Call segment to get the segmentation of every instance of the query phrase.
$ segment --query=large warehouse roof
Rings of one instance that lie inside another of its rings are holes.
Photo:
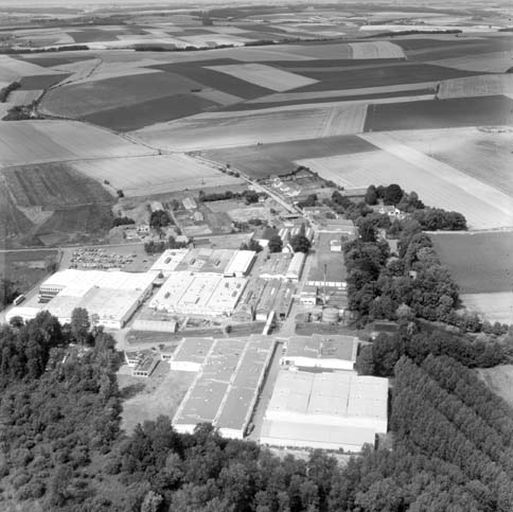
[[[190,250],[186,249],[169,249],[164,252],[153,265],[150,270],[156,272],[161,272],[164,274],[174,271],[179,263],[180,263]]]
[[[174,426],[180,432],[191,432],[199,422],[210,422],[219,428],[221,434],[227,437],[242,438],[248,424],[262,384],[266,370],[272,356],[275,340],[269,337],[251,336],[246,339],[217,339],[210,349],[196,379],[186,395],[173,419]]]
[[[319,373],[281,370],[278,376],[272,396],[266,412],[261,434],[261,442],[282,446],[302,446],[316,448],[359,450],[364,442],[374,443],[376,433],[387,433],[387,414],[388,380],[379,377],[358,376],[355,371]]]

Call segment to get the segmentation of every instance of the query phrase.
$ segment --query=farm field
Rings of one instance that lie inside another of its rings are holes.
[[[2,223],[1,239],[3,243],[9,242],[33,245],[35,243],[47,245],[93,235],[95,237],[102,236],[110,229],[112,222],[111,208],[115,200],[100,184],[72,169],[69,165],[61,163],[49,163],[0,169],[0,178],[2,185],[2,201],[0,207]]]
[[[488,97],[458,98],[436,101],[423,101],[389,104],[369,105],[365,126],[365,131],[408,130],[427,129],[474,126],[482,126],[513,125],[513,100],[503,96],[486,96]]]
[[[453,278],[459,286],[462,294],[494,293],[499,292],[511,292],[513,276],[513,231],[497,231],[495,232],[472,233],[464,234],[446,233],[430,234],[441,260],[449,269]]]
[[[131,134],[136,138],[159,147],[179,151],[189,151],[247,145],[261,143],[273,143],[357,133],[363,131],[366,109],[366,105],[350,105],[329,108],[325,107],[314,108],[272,109],[265,111],[249,113],[245,112],[234,113],[204,114],[166,124],[155,125]]]
[[[513,128],[486,129],[470,127],[430,130],[397,131],[393,133],[394,138],[409,146],[453,167],[486,184],[491,186],[513,198],[513,175],[510,171],[513,167],[513,156],[511,149],[513,142]]]
[[[265,144],[261,146],[242,146],[234,148],[216,149],[205,151],[202,155],[207,158],[224,164],[229,163],[233,167],[256,179],[265,178],[273,174],[282,174],[291,172],[297,168],[297,161],[309,158],[318,158],[371,151],[377,149],[373,145],[354,135],[344,135],[332,137],[270,144]]]
[[[511,324],[513,321],[513,291],[508,292],[485,293],[471,294],[464,294],[460,297],[463,303],[470,311],[476,311],[481,317],[493,323],[497,321],[501,323]]]
[[[37,283],[47,275],[46,264],[52,261],[57,261],[58,257],[58,250],[46,250],[42,249],[40,250],[6,252],[0,253],[0,276],[13,282],[15,282],[20,293],[26,293]]]
[[[147,155],[155,152],[147,148],[128,141],[108,131],[88,125],[71,121],[57,121],[40,120],[36,121],[14,121],[0,123],[0,166],[21,165],[26,164],[87,158],[103,158],[117,156],[126,156]]]
[[[437,95],[439,99],[458,98],[464,97],[487,96],[495,96],[505,94],[513,94],[513,74],[494,75],[490,74],[470,77],[454,79],[441,82],[439,91]]]
[[[454,58],[448,58],[431,62],[431,64],[463,70],[484,73],[484,72],[497,73],[505,73],[511,66],[511,51],[503,51],[481,54],[479,53],[475,54],[473,53]]]
[[[146,156],[131,158],[124,158],[89,160],[73,162],[73,168],[101,183],[108,179],[111,190],[122,189],[126,197],[135,196],[141,196],[214,186],[227,186],[239,184],[242,180],[222,173],[198,160],[188,156],[179,154],[165,156]]]

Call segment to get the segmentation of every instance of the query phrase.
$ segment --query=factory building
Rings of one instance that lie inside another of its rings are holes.
[[[357,338],[351,336],[335,335],[325,335],[315,334],[311,336],[295,336],[288,339],[284,353],[280,360],[280,365],[286,368],[305,369],[341,370],[350,371],[354,369],[358,346],[358,342]]]
[[[182,363],[191,363],[190,368],[198,368],[198,374],[179,407],[173,419],[173,426],[179,433],[192,433],[198,423],[208,422],[214,425],[224,437],[242,439],[246,432],[265,378],[266,373],[274,350],[275,340],[269,337],[251,336],[246,339],[228,339],[208,340],[202,348],[203,352],[192,361],[195,354],[194,348],[186,348],[190,340],[186,340],[177,351],[171,362],[171,368],[180,359],[180,368]],[[200,343],[195,341],[195,346]]]
[[[219,275],[192,273],[188,271],[177,272],[170,273],[170,275],[150,302],[149,306],[155,310],[181,315],[216,316],[230,316],[246,286],[247,279],[234,277],[228,278]]]
[[[48,311],[59,319],[62,324],[70,322],[73,310],[78,307],[86,309],[90,316],[91,323],[109,328],[121,329],[151,291],[155,276],[151,273],[132,273],[117,271],[105,271],[68,269],[55,273],[42,283],[39,290],[39,296],[29,300],[21,307],[14,307],[7,313],[7,320],[15,316],[19,316],[26,320],[33,318],[42,310]]]
[[[184,258],[188,254],[189,250],[187,249],[168,249],[163,253],[153,265],[150,270],[150,272],[161,273],[165,276],[167,276],[176,269],[178,265]]]
[[[374,445],[377,434],[385,434],[387,430],[387,415],[388,381],[383,378],[364,376],[358,376],[356,372],[330,372],[324,373],[280,370],[270,402],[266,411],[260,437],[261,443],[275,446],[337,450],[342,449],[349,452],[359,452],[365,442]]]
[[[305,263],[306,258],[306,254],[302,252],[295,252],[291,260],[285,276],[288,281],[298,282],[301,276],[302,271]]]

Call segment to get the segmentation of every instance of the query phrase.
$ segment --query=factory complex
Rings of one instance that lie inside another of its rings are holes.
[[[275,348],[275,339],[271,337],[251,336],[245,339],[207,339],[203,341],[184,339],[171,359],[170,363],[172,369],[184,371],[197,371],[198,375],[191,386],[173,418],[173,424],[177,431],[184,433],[192,433],[197,424],[207,422],[218,428],[221,435],[231,438],[242,439],[246,433],[254,408],[264,382],[266,373]]]

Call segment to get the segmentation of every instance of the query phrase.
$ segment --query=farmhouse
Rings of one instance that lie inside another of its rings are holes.
[[[315,334],[311,336],[295,336],[288,339],[285,352],[280,361],[280,365],[287,368],[311,369],[316,368],[327,370],[353,370],[357,352],[358,344],[357,338],[349,336],[335,335],[323,335]]]
[[[48,311],[59,319],[60,323],[70,323],[73,309],[79,307],[88,310],[92,324],[103,325],[108,328],[118,329],[122,328],[135,311],[149,294],[152,288],[155,277],[153,273],[132,273],[117,271],[100,271],[67,269],[50,276],[40,287],[38,297],[27,301],[23,307],[16,307],[11,309],[8,314],[8,319],[14,316],[20,316],[25,320],[33,318],[42,310]]]
[[[264,382],[264,378],[274,350],[275,340],[268,337],[252,336],[247,339],[221,339],[211,342],[211,347],[202,364],[197,376],[180,405],[173,419],[173,427],[180,433],[192,433],[198,423],[207,422],[212,423],[224,437],[242,439],[246,432],[255,405]]]
[[[375,444],[376,434],[385,434],[387,430],[387,412],[388,380],[383,378],[362,376],[350,371],[322,373],[280,370],[270,402],[265,414],[260,439],[261,443],[276,446],[341,450],[359,453],[364,443]]]

